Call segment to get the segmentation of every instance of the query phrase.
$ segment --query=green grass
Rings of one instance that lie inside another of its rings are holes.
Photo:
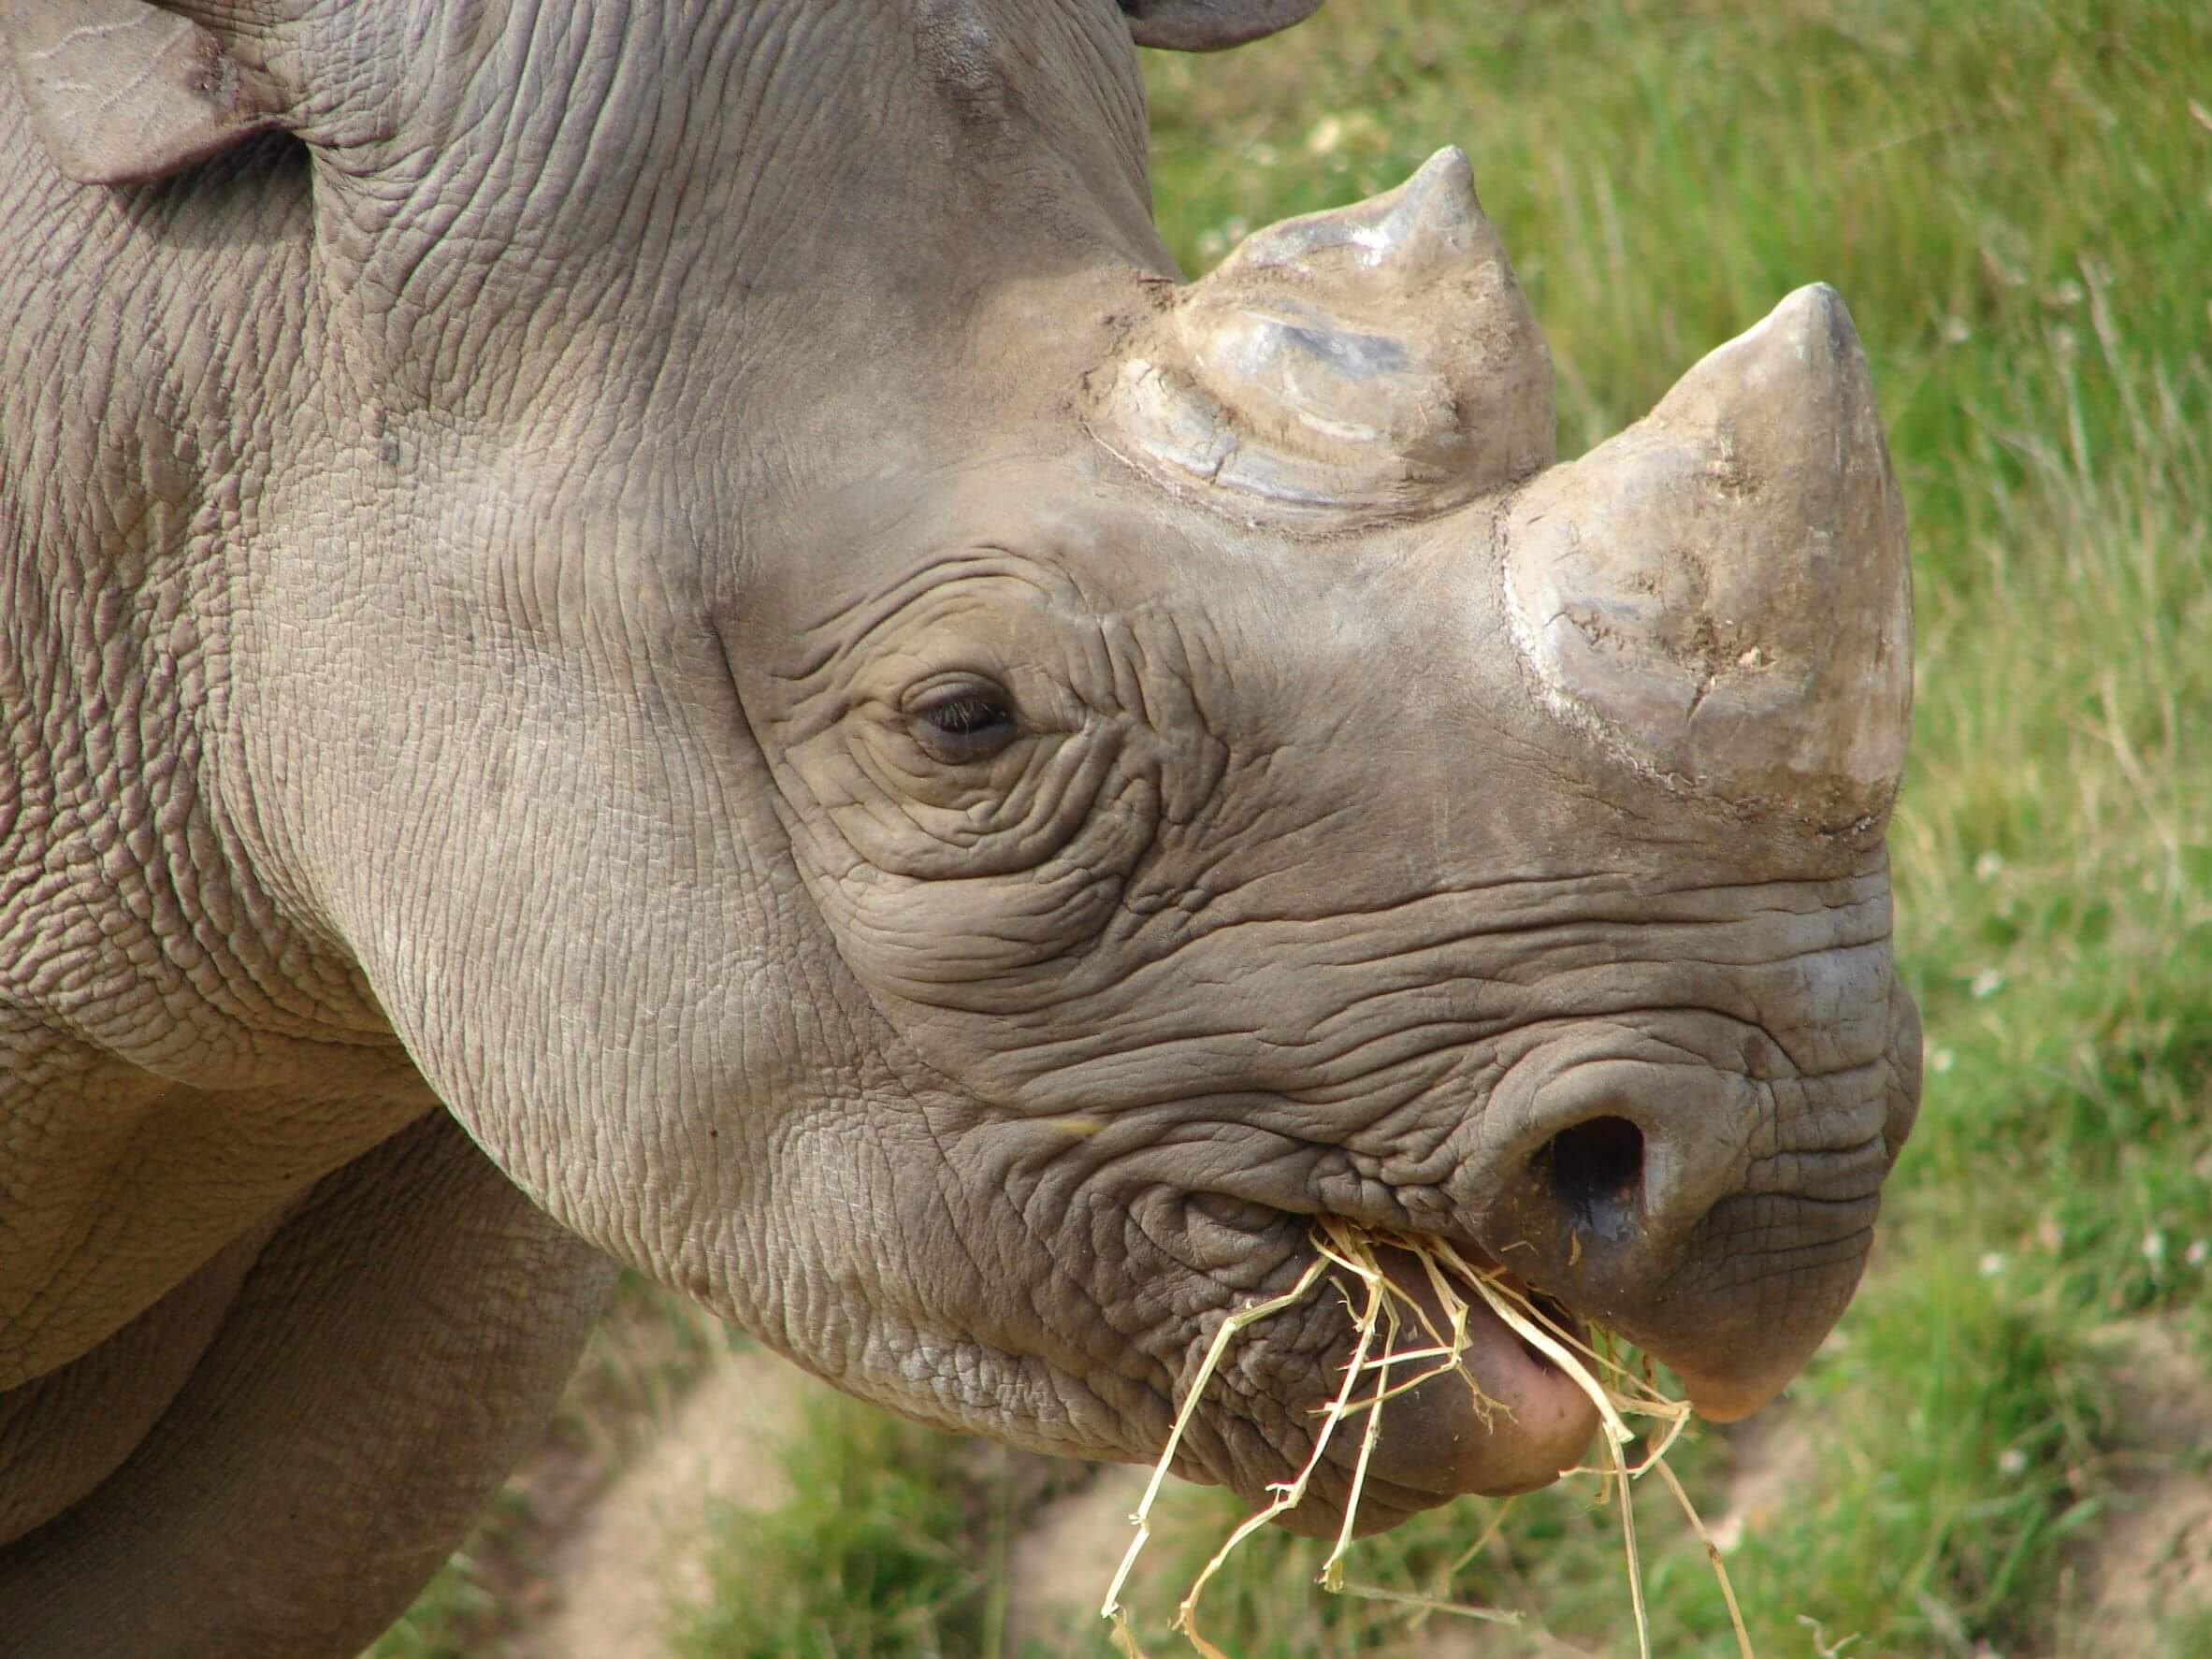
[[[448,1561],[398,1622],[385,1631],[364,1659],[469,1659],[469,1644],[478,1631],[499,1628],[508,1623],[502,1598],[486,1583],[476,1559],[465,1549]],[[479,1530],[496,1526],[497,1521],[486,1519]]]
[[[2018,1306],[1974,1265],[1935,1261],[1925,1274],[1872,1295],[1796,1399],[1794,1465],[1730,1546],[1727,1561],[1756,1647],[1766,1655],[1811,1653],[1811,1620],[1834,1639],[1856,1633],[1872,1653],[1947,1653],[1987,1639],[2000,1652],[2030,1652],[2050,1612],[2043,1577],[2058,1549],[2098,1518],[2094,1469],[2104,1424],[2104,1383],[2093,1359],[2040,1308]],[[1453,1598],[1526,1613],[1532,1633],[1485,1633],[1484,1656],[1554,1653],[1558,1640],[1597,1654],[1634,1652],[1616,1511],[1583,1478],[1515,1505],[1496,1542],[1448,1586]],[[1209,1592],[1207,1633],[1243,1659],[1317,1659],[1412,1652],[1407,1613],[1378,1603],[1329,1598],[1312,1587],[1322,1547],[1273,1535],[1233,1565],[1218,1596]],[[1667,1655],[1735,1653],[1725,1607],[1698,1545],[1655,1483],[1636,1494],[1654,1652]],[[1394,1590],[1441,1594],[1440,1573],[1482,1530],[1493,1506],[1467,1501],[1361,1547],[1352,1577]],[[1213,1494],[1178,1515],[1152,1577],[1149,1649],[1177,1652],[1166,1627],[1178,1593],[1235,1517],[1235,1506]],[[1709,1435],[1672,1460],[1710,1521],[1720,1519],[1734,1460],[1728,1443]]]
[[[1887,0],[1559,4],[1340,0],[1311,23],[1227,58],[1153,57],[1155,199],[1171,247],[1198,271],[1251,226],[1392,186],[1440,144],[1464,146],[1557,357],[1563,454],[1575,454],[1650,407],[1680,370],[1806,281],[1836,283],[1867,341],[1914,527],[1919,637],[1915,754],[1893,832],[1901,964],[1926,1013],[1930,1066],[1922,1123],[1893,1181],[1884,1240],[1867,1287],[1765,1443],[1706,1435],[1680,1464],[1715,1519],[1744,1467],[1792,1448],[1781,1500],[1747,1519],[1728,1559],[1762,1655],[1937,1656],[2060,1652],[2071,1591],[2108,1522],[2130,1435],[2111,1325],[2154,1319],[2200,1357],[2212,1356],[2212,6]],[[916,1430],[872,1429],[857,1411],[819,1425],[798,1453],[790,1509],[731,1528],[723,1610],[693,1628],[687,1654],[990,1652],[992,1574],[970,1477]],[[1593,1652],[1632,1653],[1615,1522],[1581,1484],[1521,1505],[1501,1550],[1467,1568],[1456,1593],[1535,1610],[1551,1632]],[[1211,1592],[1209,1631],[1241,1659],[1415,1654],[1404,1613],[1314,1591],[1312,1545],[1266,1536]],[[1651,1491],[1640,1505],[1657,1652],[1673,1656],[1734,1651],[1704,1562]],[[1236,1512],[1219,1493],[1178,1493],[1139,1589],[1155,1654],[1178,1590]],[[1424,1587],[1482,1523],[1467,1504],[1362,1546],[1359,1577]],[[2212,1607],[2167,1607],[2149,1652],[2212,1653]],[[1483,1653],[1557,1652],[1505,1632]],[[1065,1652],[1106,1652],[1089,1628]]]
[[[680,1612],[672,1650],[686,1659],[971,1659],[990,1648],[985,1635],[993,1608],[983,1518],[992,1508],[961,1443],[837,1395],[810,1400],[800,1430],[780,1456],[792,1498],[764,1512],[733,1510],[721,1518],[709,1601]]]

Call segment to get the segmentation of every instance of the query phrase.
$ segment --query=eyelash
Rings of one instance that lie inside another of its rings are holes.
[[[927,693],[908,713],[911,732],[924,752],[942,764],[953,765],[991,757],[1005,748],[1017,733],[1010,698],[998,686],[971,684],[953,684]]]
[[[968,735],[1008,719],[1007,712],[994,700],[980,692],[971,692],[928,709],[921,716],[938,729],[951,735]]]

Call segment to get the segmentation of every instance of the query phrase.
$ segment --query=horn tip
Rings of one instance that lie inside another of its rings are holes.
[[[1664,397],[1655,413],[1663,423],[1692,418],[1708,421],[1726,409],[1746,416],[1754,404],[1779,399],[1786,405],[1813,397],[1854,411],[1853,421],[1873,418],[1871,368],[1849,311],[1837,289],[1822,281],[1792,290],[1760,321],[1708,352]]]
[[[1417,223],[1484,222],[1469,158],[1460,147],[1451,144],[1437,151],[1410,176],[1401,188],[1395,217],[1404,216]]]
[[[1472,165],[1464,150],[1458,145],[1446,145],[1434,151],[1411,176],[1412,180],[1429,179],[1445,183],[1456,183],[1464,181],[1471,193],[1473,186]]]
[[[1792,291],[1774,309],[1766,321],[1789,337],[1809,343],[1814,340],[1826,342],[1837,357],[1847,357],[1860,351],[1858,337],[1850,313],[1840,293],[1827,282],[1814,282]]]

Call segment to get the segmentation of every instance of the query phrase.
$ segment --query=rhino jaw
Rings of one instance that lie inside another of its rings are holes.
[[[1670,783],[1813,819],[1825,830],[1861,829],[1885,815],[1901,775],[1911,694],[1910,592],[1903,511],[1888,461],[1865,358],[1841,298],[1817,284],[1792,293],[1767,319],[1701,360],[1643,420],[1577,461],[1544,473],[1521,495],[1508,516],[1504,580],[1511,632],[1547,705],[1637,768]]]

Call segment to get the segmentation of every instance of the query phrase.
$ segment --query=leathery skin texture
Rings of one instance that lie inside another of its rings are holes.
[[[1149,1462],[1221,1319],[1297,1278],[1316,1216],[1439,1233],[1666,1359],[1713,1416],[1755,1410],[1816,1347],[1850,1296],[1918,1095],[1918,1022],[1892,970],[1886,830],[1912,691],[1905,532],[1861,353],[1841,298],[1811,287],[1689,371],[1650,417],[1573,464],[1554,466],[1549,352],[1456,151],[1380,198],[1259,231],[1203,281],[1182,282],[1151,228],[1135,42],[1212,48],[1295,22],[1304,0],[875,0],[853,7],[28,0],[1,19],[0,371],[0,1627],[23,1653],[348,1655],[406,1605],[546,1414],[617,1262],[675,1286],[824,1378],[917,1418],[1037,1449]],[[1540,1486],[1584,1450],[1587,1403],[1501,1326],[1481,1329],[1467,1368],[1511,1410],[1484,1425],[1449,1378],[1394,1403],[1357,1519],[1366,1532],[1460,1493]],[[1255,1498],[1295,1468],[1352,1344],[1340,1302],[1323,1296],[1249,1332],[1197,1409],[1178,1469]],[[1349,1448],[1288,1522],[1333,1531],[1348,1495]]]

